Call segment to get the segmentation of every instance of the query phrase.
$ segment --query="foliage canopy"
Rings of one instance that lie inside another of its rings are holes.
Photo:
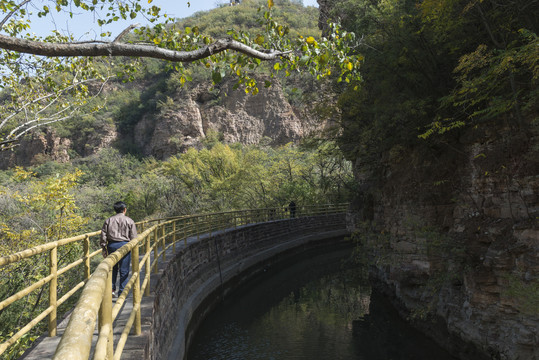
[[[364,46],[362,50],[366,59],[362,68],[364,82],[359,93],[345,93],[341,98],[340,108],[343,112],[343,129],[342,146],[352,158],[361,157],[365,163],[376,166],[382,155],[397,147],[411,148],[422,144],[431,144],[439,139],[454,136],[449,130],[482,124],[498,124],[522,130],[537,125],[539,42],[538,44],[539,6],[534,0],[504,1],[433,0],[398,2],[375,2],[359,0],[339,0],[333,8],[333,17],[341,17],[343,28],[364,35]],[[427,143],[419,138],[428,139]]]
[[[253,34],[243,29],[233,28],[216,36],[203,32],[202,26],[182,26],[162,12],[159,7],[136,0],[128,2],[114,2],[106,0],[80,1],[50,1],[38,6],[37,17],[47,17],[53,12],[66,12],[79,11],[102,16],[98,21],[101,25],[136,17],[141,12],[153,26],[129,27],[113,40],[107,40],[112,34],[104,33],[99,40],[81,42],[55,31],[50,35],[43,37],[31,33],[31,12],[26,5],[31,1],[19,4],[9,0],[0,0],[0,7],[5,15],[0,24],[0,61],[3,65],[0,82],[3,90],[3,101],[0,112],[6,114],[0,125],[0,145],[4,149],[36,126],[63,120],[71,116],[87,103],[89,97],[99,93],[102,87],[98,85],[116,75],[126,80],[133,79],[138,67],[137,58],[154,58],[170,61],[174,69],[180,73],[179,79],[182,84],[192,79],[182,63],[194,63],[212,70],[212,82],[218,83],[226,76],[233,76],[246,92],[256,94],[259,88],[253,75],[265,60],[271,62],[269,69],[272,74],[305,71],[319,79],[335,73],[342,81],[351,82],[359,79],[360,58],[354,53],[358,42],[353,33],[342,30],[337,24],[330,24],[331,31],[327,37],[317,39],[311,35],[305,36],[291,33],[291,29],[275,20],[274,11],[281,4],[271,1],[254,3],[258,8],[256,14],[247,13],[253,22],[258,22],[261,30]],[[248,1],[235,7],[235,11],[252,8],[253,4]],[[289,6],[290,2],[283,0],[283,6]],[[216,11],[227,12],[227,7]],[[126,57],[136,59],[127,62]]]

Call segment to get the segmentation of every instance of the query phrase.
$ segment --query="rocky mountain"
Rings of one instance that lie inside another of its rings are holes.
[[[15,166],[29,166],[34,165],[48,161],[53,161],[64,162],[69,161],[70,157],[68,151],[71,145],[71,140],[66,138],[62,138],[56,135],[55,131],[51,129],[46,129],[41,133],[35,133],[22,139],[15,151],[8,151],[0,152],[0,169],[6,169]]]
[[[242,88],[232,90],[234,83],[225,76],[222,81],[212,89],[211,71],[203,66],[186,64],[187,76],[196,79],[181,88],[178,74],[161,61],[144,59],[139,63],[135,81],[128,83],[113,81],[103,84],[104,88],[102,95],[107,97],[106,101],[88,106],[89,109],[106,103],[106,107],[94,114],[84,108],[76,118],[54,124],[50,129],[41,128],[22,142],[14,152],[0,154],[0,169],[18,165],[33,165],[48,160],[67,161],[72,157],[85,157],[93,154],[103,148],[111,146],[118,148],[121,152],[164,159],[192,147],[200,147],[206,137],[216,137],[227,143],[237,142],[248,144],[264,143],[270,145],[278,145],[297,141],[313,130],[324,128],[301,102],[304,93],[316,93],[316,89],[308,89],[312,82],[299,80],[301,75],[294,74],[280,85],[277,79],[272,79],[273,86],[265,88],[263,70],[259,71],[259,93],[255,96],[245,94]],[[260,2],[246,1],[236,6],[217,6],[211,11],[197,12],[190,17],[178,20],[177,28],[198,28],[201,32],[221,39],[231,27],[256,34],[264,29],[258,20],[262,15],[259,10]],[[316,37],[321,33],[317,26],[318,10],[313,7],[304,7],[300,1],[276,1],[272,16],[277,22],[292,29],[293,36],[296,31]],[[310,98],[308,106],[313,106]]]
[[[123,134],[114,121],[102,124],[96,123],[89,134],[76,132],[69,138],[59,136],[53,128],[44,128],[41,133],[37,133],[24,139],[16,150],[0,153],[0,168],[4,169],[18,165],[23,166],[35,165],[50,160],[61,162],[69,161],[72,155],[87,156],[97,152],[103,148],[115,145],[120,138],[132,144],[139,154],[162,160],[185,151],[190,147],[200,148],[205,138],[209,135],[216,136],[225,143],[257,144],[263,142],[267,145],[279,146],[291,142],[297,142],[306,135],[329,126],[329,122],[320,120],[304,107],[293,106],[287,99],[279,82],[275,82],[268,88],[260,86],[258,95],[247,94],[240,89],[233,89],[234,81],[226,81],[214,88],[209,81],[194,84],[188,88],[177,88],[156,111],[145,112],[136,123],[132,125],[132,131]],[[109,87],[108,92],[121,91],[121,85]],[[130,106],[135,108],[145,100],[133,101]],[[147,86],[147,84],[129,85],[132,86]],[[263,84],[265,79],[262,77],[258,80]]]
[[[184,151],[190,147],[200,147],[203,140],[211,132],[218,133],[225,143],[259,144],[265,138],[270,145],[283,145],[290,142],[296,142],[319,126],[313,126],[313,117],[294,109],[286,99],[281,86],[277,83],[268,88],[261,87],[258,95],[251,95],[239,90],[233,90],[233,82],[225,82],[216,91],[207,83],[198,84],[190,91],[181,89],[174,94],[167,106],[162,107],[159,113],[146,116],[134,126],[134,142],[144,155],[163,159]]]

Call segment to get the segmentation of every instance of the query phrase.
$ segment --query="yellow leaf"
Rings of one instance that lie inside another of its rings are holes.
[[[271,8],[274,6],[274,1],[272,0],[268,0],[268,8],[272,9]]]
[[[347,65],[346,64],[348,70],[351,71],[353,68],[353,64],[350,62],[348,62]]]
[[[262,45],[264,42],[264,36],[260,35],[258,35],[255,39],[255,43],[259,45]]]

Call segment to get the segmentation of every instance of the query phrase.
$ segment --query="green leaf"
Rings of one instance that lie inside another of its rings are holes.
[[[222,80],[221,72],[219,71],[213,71],[212,74],[212,80],[214,84],[217,84],[221,82]]]

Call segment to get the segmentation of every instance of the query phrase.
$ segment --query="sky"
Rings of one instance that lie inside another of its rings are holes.
[[[121,22],[101,28],[97,25],[97,20],[88,15],[86,12],[80,16],[76,16],[72,19],[62,14],[59,14],[53,11],[54,20],[47,18],[46,20],[35,17],[32,18],[32,31],[41,36],[48,35],[52,29],[56,29],[63,34],[73,34],[77,40],[87,40],[99,38],[100,33],[106,31],[111,31],[113,39],[123,30],[132,24],[140,23],[142,25],[149,24],[140,16],[132,20]],[[157,5],[170,16],[177,18],[184,18],[189,16],[196,12],[210,10],[224,3],[228,3],[228,0],[153,0],[152,5]],[[316,0],[303,0],[304,6],[314,6],[318,7]],[[34,14],[38,11],[33,9]]]

